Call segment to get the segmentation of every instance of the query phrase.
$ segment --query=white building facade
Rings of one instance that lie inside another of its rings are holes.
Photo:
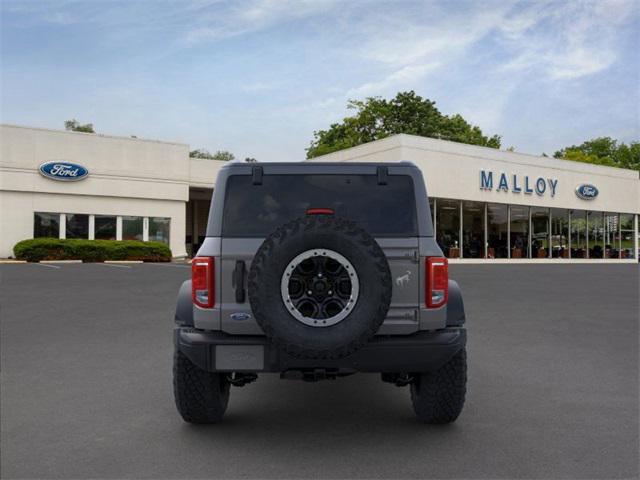
[[[506,151],[402,134],[315,158],[314,161],[355,161],[372,162],[409,161],[415,163],[424,173],[438,243],[447,257],[455,259],[480,259],[493,262],[512,261],[581,261],[585,262],[614,261],[638,262],[638,214],[640,210],[640,177],[638,171],[607,167]]]
[[[37,237],[153,240],[167,243],[176,257],[185,256],[203,240],[213,181],[224,162],[189,158],[189,145],[176,143],[5,125],[0,125],[0,258],[12,257],[14,245],[21,240]],[[42,174],[40,167],[47,164],[76,165],[88,171],[86,177],[76,181],[48,177]]]
[[[461,261],[471,259],[497,263],[523,261],[638,262],[638,215],[640,211],[640,172],[528,155],[408,135],[396,135],[388,138],[320,157],[313,161],[358,161],[379,162],[412,161],[424,172],[438,242],[447,257]],[[20,240],[37,237],[156,240],[167,243],[175,257],[188,256],[196,252],[204,238],[210,202],[217,173],[225,162],[189,158],[189,145],[177,143],[4,125],[0,125],[0,258],[12,257],[13,246]]]

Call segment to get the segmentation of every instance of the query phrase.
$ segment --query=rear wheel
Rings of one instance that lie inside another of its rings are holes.
[[[225,374],[210,372],[201,369],[194,364],[183,354],[176,350],[174,354],[173,379],[174,395],[177,408],[182,417],[186,422],[200,424],[217,423],[221,421],[227,408],[229,396],[230,384]]]
[[[415,378],[411,386],[411,397],[415,413],[420,421],[431,424],[441,424],[454,422],[461,412],[465,401],[467,374],[466,357],[466,351],[464,347],[444,365],[434,372],[426,372],[415,374]]]

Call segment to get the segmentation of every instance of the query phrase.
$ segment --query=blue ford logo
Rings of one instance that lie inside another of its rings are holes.
[[[40,165],[39,170],[42,175],[51,179],[61,181],[76,181],[81,180],[88,176],[89,172],[85,167],[71,162],[61,161],[51,161]]]
[[[581,198],[585,200],[591,200],[597,197],[598,193],[599,193],[598,189],[594,186],[590,184],[581,184],[576,189],[576,195]]]
[[[243,312],[238,312],[236,313],[232,313],[230,316],[231,319],[235,321],[243,321],[251,319],[251,315],[247,313]]]

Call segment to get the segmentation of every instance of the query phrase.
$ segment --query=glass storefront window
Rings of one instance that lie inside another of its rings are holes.
[[[436,202],[436,216],[437,228],[436,239],[445,256],[449,258],[460,258],[460,201],[442,199],[438,198]]]
[[[569,258],[569,211],[564,209],[551,209],[551,238],[552,258]]]
[[[510,207],[511,209],[510,217],[511,221],[510,228],[511,254],[511,258],[529,258],[529,207],[515,205]]]
[[[50,213],[34,212],[34,238],[43,237],[48,237],[59,238],[59,228],[60,214],[54,213]]]
[[[143,217],[126,216],[122,216],[122,240],[143,240]]]
[[[149,230],[148,234],[149,238],[149,241],[156,241],[165,243],[169,245],[170,218],[158,217],[149,217]]]
[[[485,247],[484,232],[485,221],[484,216],[484,203],[476,202],[469,202],[465,201],[463,204],[463,216],[462,220],[463,230],[463,258],[484,258],[484,245]]]
[[[586,212],[581,210],[573,210],[571,213],[571,258],[587,258],[586,219]]]
[[[588,244],[589,258],[599,259],[600,258],[604,258],[604,235],[603,212],[588,212]]]
[[[508,258],[508,206],[501,204],[487,204],[487,258]]]
[[[89,239],[89,216],[82,214],[66,214],[66,238],[70,239],[74,238],[83,239]]]
[[[634,228],[634,214],[620,214],[621,246],[621,258],[636,258],[636,253],[634,250],[634,237],[635,233]]]
[[[619,223],[619,219],[618,214],[612,213],[604,213],[604,227],[603,231],[604,235],[604,247],[605,249],[604,254],[606,259],[615,259],[620,258],[620,246]]]
[[[540,207],[531,207],[531,223],[532,227],[531,246],[531,258],[548,258],[550,249],[549,242],[549,209]]]
[[[117,228],[117,220],[115,216],[95,215],[94,220],[94,239],[111,240],[116,240]]]

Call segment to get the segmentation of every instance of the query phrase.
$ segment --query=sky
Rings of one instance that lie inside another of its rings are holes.
[[[243,1],[71,1],[0,0],[1,78],[1,122],[62,130],[67,119],[93,123],[98,133],[185,142],[193,149],[229,150],[239,158],[254,157],[262,161],[302,161],[313,134],[350,114],[346,101],[372,96],[393,97],[399,91],[411,90],[434,101],[443,114],[460,114],[488,135],[501,134],[503,147],[530,154],[549,153],[600,135],[625,141],[640,140],[640,0],[605,1],[392,1],[251,0]]]

